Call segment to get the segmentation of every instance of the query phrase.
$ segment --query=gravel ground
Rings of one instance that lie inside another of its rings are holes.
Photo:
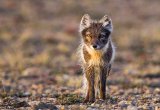
[[[159,1],[139,0],[130,1],[124,0],[125,1],[117,0],[115,1],[111,0],[103,1],[105,0],[93,1],[86,0],[82,2],[73,0],[67,1],[63,0],[59,1],[43,0],[0,0],[0,109],[3,110],[30,110],[47,109],[54,110],[58,109],[65,110],[71,109],[76,110],[98,110],[102,109],[113,110],[160,110],[160,36],[160,24],[159,26],[160,12]],[[113,40],[116,46],[116,58],[110,75],[107,80],[107,99],[103,101],[97,99],[95,103],[83,103],[84,98],[81,92],[82,80],[82,71],[77,63],[76,50],[79,44],[80,37],[78,31],[79,24],[81,17],[84,13],[88,13],[95,18],[99,18],[103,16],[107,13],[112,17],[114,27],[114,31],[112,35]]]

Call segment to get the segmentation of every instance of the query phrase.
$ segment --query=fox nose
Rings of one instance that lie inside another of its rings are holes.
[[[97,47],[97,45],[93,45],[93,48],[96,49]]]

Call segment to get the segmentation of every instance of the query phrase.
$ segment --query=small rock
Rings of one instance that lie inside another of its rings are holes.
[[[30,106],[26,101],[23,101],[15,103],[13,105],[14,108],[25,107],[30,107]]]
[[[148,106],[147,109],[150,110],[155,110],[153,106]]]
[[[47,94],[42,94],[42,97],[47,97]]]
[[[35,105],[35,110],[45,109],[54,110],[58,110],[58,109],[55,105],[47,103],[40,102],[36,107]]]
[[[58,98],[60,95],[57,93],[53,93],[51,97],[54,98]]]
[[[1,98],[0,101],[1,104],[3,102]]]
[[[124,108],[127,108],[128,105],[126,101],[121,101],[117,104],[123,109]]]
[[[138,108],[136,106],[130,105],[127,107],[127,110],[138,110]]]
[[[155,93],[160,94],[160,88],[156,88],[155,91]]]
[[[100,104],[96,104],[93,106],[97,107],[100,107]]]
[[[137,100],[135,99],[134,100],[133,99],[131,103],[133,106],[137,106]]]
[[[99,110],[99,108],[95,107],[88,107],[87,110]]]
[[[153,98],[153,102],[156,103],[160,103],[160,98],[156,97],[157,98]]]
[[[80,110],[86,110],[87,106],[86,105],[82,105],[81,103],[80,108]]]
[[[73,110],[79,110],[80,108],[80,106],[78,105],[70,105],[70,108]]]
[[[51,89],[47,89],[43,92],[46,94],[47,94],[51,93]]]
[[[104,103],[105,101],[101,99],[99,99],[95,101],[95,106],[96,104],[100,105]]]
[[[41,102],[39,101],[31,101],[29,102],[28,102],[31,107],[34,107],[35,105],[39,105],[37,104]]]
[[[18,97],[30,97],[31,95],[31,93],[27,92],[22,93],[24,92],[21,92],[14,94]]]
[[[26,97],[30,97],[31,95],[31,93],[30,92],[27,92],[23,93],[23,96]]]
[[[92,103],[91,106],[95,106],[95,103]]]

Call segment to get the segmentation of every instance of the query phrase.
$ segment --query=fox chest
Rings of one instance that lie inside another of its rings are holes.
[[[96,66],[103,65],[103,56],[102,52],[98,51],[93,51],[95,50],[91,51],[93,50],[88,51],[84,49],[83,52],[83,56],[86,64],[87,63],[89,65],[95,65]]]

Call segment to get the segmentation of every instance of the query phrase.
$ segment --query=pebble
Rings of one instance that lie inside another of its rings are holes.
[[[31,96],[31,93],[30,92],[26,92],[22,95],[25,97],[27,97]]]
[[[39,104],[35,106],[35,110],[47,110],[45,109],[49,110],[47,109],[52,110],[58,110],[58,109],[55,105],[48,103],[40,102]]]
[[[137,100],[135,99],[134,100],[133,99],[131,103],[133,106],[137,106]]]
[[[124,108],[127,108],[128,105],[126,101],[121,101],[117,104],[123,109]]]
[[[99,108],[93,107],[88,107],[87,110],[101,110]]]
[[[138,108],[136,106],[130,105],[127,107],[127,110],[138,110]]]

